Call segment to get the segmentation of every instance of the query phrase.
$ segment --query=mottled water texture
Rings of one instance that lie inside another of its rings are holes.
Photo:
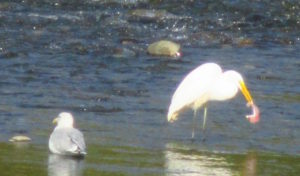
[[[80,1],[25,0],[13,2],[0,2],[0,143],[0,175],[58,175],[64,173],[68,175],[255,175],[299,175],[300,149],[300,112],[300,66],[299,53],[300,5],[298,1],[190,1],[112,0],[98,1],[92,0]],[[166,118],[167,109],[173,92],[185,74],[197,66],[207,61],[219,63],[225,70],[234,69],[243,75],[254,99],[261,111],[261,122],[256,125],[249,124],[245,117],[250,111],[241,95],[227,103],[214,102],[208,103],[208,112],[206,142],[201,141],[203,135],[201,130],[202,110],[198,112],[196,139],[191,141],[192,111],[185,111],[175,123],[168,124]],[[70,111],[76,118],[76,126],[83,131],[86,140],[88,155],[83,159],[63,157],[50,154],[48,150],[48,139],[53,127],[51,121],[60,111]],[[147,54],[147,47],[152,43],[161,40],[169,40],[180,44],[182,56],[177,58],[154,56]],[[24,135],[31,138],[31,142],[12,143],[7,140],[16,135]]]
[[[246,153],[239,153],[233,154],[213,152],[203,152],[189,149],[189,146],[184,146],[173,143],[167,144],[165,150],[154,150],[137,147],[123,146],[97,145],[90,145],[89,155],[86,159],[50,154],[45,150],[43,146],[35,145],[20,146],[9,144],[1,143],[0,158],[0,163],[1,175],[24,175],[28,174],[56,176],[61,175],[140,175],[165,175],[169,176],[180,175],[244,175],[248,176],[257,175],[296,175],[300,173],[299,162],[299,157],[282,154],[267,153],[254,151],[249,151]]]

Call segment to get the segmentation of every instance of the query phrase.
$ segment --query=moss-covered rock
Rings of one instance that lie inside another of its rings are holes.
[[[149,45],[147,51],[150,55],[163,56],[177,57],[180,56],[180,51],[179,53],[180,47],[180,45],[171,41],[163,40],[152,43],[152,44]]]

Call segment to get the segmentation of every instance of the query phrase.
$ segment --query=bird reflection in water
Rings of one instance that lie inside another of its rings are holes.
[[[255,176],[257,175],[257,157],[256,153],[250,152],[245,155],[241,154],[242,155],[232,155],[233,158],[229,161],[227,155],[226,158],[216,153],[198,152],[187,147],[182,146],[178,148],[171,145],[167,145],[165,152],[165,160],[166,176],[175,176],[180,175],[185,176],[211,175],[230,176],[236,175]],[[240,162],[242,158],[245,162]],[[233,169],[236,168],[237,170]]]
[[[48,176],[81,176],[83,175],[84,159],[81,157],[63,156],[54,154],[50,154],[48,158]]]
[[[234,175],[234,172],[229,168],[230,164],[223,157],[212,154],[210,155],[205,155],[207,154],[202,155],[201,153],[197,154],[192,153],[185,150],[167,149],[165,152],[166,167],[167,171],[166,174],[168,176],[186,175],[190,176],[209,175],[216,175],[229,176]]]
[[[243,174],[241,175],[248,176],[256,176],[257,174],[257,154],[253,152],[249,152],[251,153],[248,153],[245,160],[243,170]]]

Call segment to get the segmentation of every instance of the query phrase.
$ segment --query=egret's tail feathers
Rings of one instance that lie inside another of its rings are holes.
[[[171,123],[175,121],[175,119],[176,121],[178,117],[178,113],[170,113],[169,111],[168,116],[167,118],[169,123],[170,121]]]

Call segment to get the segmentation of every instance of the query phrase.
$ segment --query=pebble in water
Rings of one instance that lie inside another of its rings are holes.
[[[23,135],[16,135],[18,136],[14,136],[8,140],[11,142],[26,142],[31,141],[31,138],[28,137]]]

